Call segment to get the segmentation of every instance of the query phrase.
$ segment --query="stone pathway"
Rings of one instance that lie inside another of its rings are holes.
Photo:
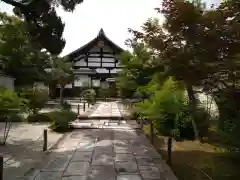
[[[77,120],[73,122],[72,121],[71,126],[78,129],[85,129],[102,128],[120,129],[124,128],[125,129],[140,129],[140,126],[136,121],[132,120],[98,120]]]
[[[42,158],[47,155],[43,150],[43,130],[48,128],[49,124],[41,124],[13,123],[9,135],[6,146],[0,146],[0,156],[4,156],[4,180],[13,180],[18,179],[23,176],[27,173],[31,171],[38,163],[42,161]],[[48,148],[53,147],[63,136],[63,134],[55,133],[49,130],[48,135]],[[0,123],[0,139],[3,134],[4,128],[5,123]]]
[[[119,112],[118,106],[116,102],[101,102],[95,111],[96,112],[94,112],[88,117],[112,117],[110,116],[117,117],[121,117],[120,110]]]
[[[122,116],[120,112],[119,105],[116,103],[118,102],[99,102],[99,104],[95,111],[89,115],[89,117],[98,119],[99,117],[103,117],[103,119],[99,120],[82,120],[77,119],[77,120],[71,123],[71,125],[75,128],[79,128],[83,129],[88,128],[116,128],[135,129],[140,128],[139,124],[132,120],[127,120],[129,121],[123,120],[114,120],[104,119],[106,118],[113,117],[117,117],[121,118],[121,116]]]
[[[76,130],[69,134],[63,142],[55,149],[54,149],[47,162],[43,165],[41,169],[35,172],[34,175],[28,178],[32,180],[176,180],[176,178],[157,152],[147,139],[145,135],[140,131],[121,129],[90,129],[86,130]]]
[[[39,169],[35,171],[33,175],[26,177],[29,180],[177,180],[172,172],[165,162],[150,143],[143,132],[130,126],[127,127],[119,125],[125,122],[118,120],[93,120],[87,122],[92,124],[101,123],[96,129],[78,129],[69,134],[65,138],[52,152],[48,159],[42,165]],[[96,111],[90,116],[121,116],[116,102],[105,102],[100,104]],[[137,122],[132,121],[133,124]]]

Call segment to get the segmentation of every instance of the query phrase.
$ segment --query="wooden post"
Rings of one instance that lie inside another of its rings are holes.
[[[84,101],[83,107],[84,113],[85,111],[86,105]]]
[[[77,112],[79,116],[80,113],[80,107],[78,103],[77,108]]]
[[[48,142],[47,137],[47,129],[44,129],[43,136],[43,151],[47,151],[47,140]]]
[[[4,164],[4,160],[2,156],[0,156],[0,180],[3,180],[3,170]]]
[[[88,104],[88,109],[90,105],[90,103],[86,103]]]
[[[154,132],[153,123],[151,119],[150,122],[150,139],[152,144],[154,145]]]
[[[143,129],[143,119],[141,117],[140,122],[140,128]]]
[[[172,152],[172,139],[170,136],[168,139],[168,160],[167,161],[170,167],[172,164],[172,156],[171,158]]]

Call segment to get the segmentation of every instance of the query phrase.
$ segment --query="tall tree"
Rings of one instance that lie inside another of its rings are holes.
[[[161,8],[155,8],[164,15],[165,19],[163,26],[160,26],[157,21],[150,19],[142,26],[142,32],[130,30],[135,36],[136,39],[139,39],[147,44],[150,48],[154,49],[161,58],[160,59],[166,68],[166,73],[184,82],[188,93],[189,100],[189,104],[193,114],[196,109],[196,102],[194,87],[199,86],[203,86],[211,90],[217,91],[221,94],[228,94],[226,99],[232,99],[230,103],[235,113],[238,112],[237,108],[237,103],[236,92],[238,92],[239,80],[239,58],[235,58],[239,53],[238,47],[240,42],[239,35],[240,28],[239,23],[240,16],[239,13],[239,2],[234,0],[228,0],[222,3],[218,9],[214,10],[203,10],[199,3],[194,3],[182,0],[164,0]],[[193,120],[193,123],[196,139],[198,136],[196,124]],[[234,114],[232,110],[230,114]]]
[[[28,29],[32,36],[33,37],[33,41],[37,41],[42,47],[47,49],[50,52],[55,55],[60,54],[65,45],[65,41],[62,37],[63,32],[64,28],[64,24],[61,20],[61,18],[57,15],[56,11],[56,7],[61,6],[67,11],[73,11],[77,4],[83,3],[83,0],[3,0],[1,1],[10,5],[14,6],[14,10],[15,14],[24,19],[28,24]]]
[[[74,79],[74,76],[72,68],[72,64],[66,60],[67,59],[57,57],[53,57],[53,64],[51,74],[51,79],[52,83],[60,87],[60,102],[61,106],[63,103],[63,91],[66,85],[72,83]]]
[[[151,48],[162,58],[158,58],[164,66],[167,74],[174,77],[178,80],[183,81],[186,87],[189,99],[189,105],[193,116],[195,116],[196,106],[197,108],[197,102],[193,88],[193,86],[201,85],[203,79],[207,76],[204,70],[204,65],[198,57],[199,54],[202,50],[199,44],[199,40],[201,39],[202,26],[200,26],[201,18],[203,13],[202,9],[190,2],[186,1],[168,0],[164,0],[162,4],[162,8],[158,10],[164,15],[165,19],[163,26],[160,26],[157,20],[153,19],[149,19],[142,27],[143,32],[136,31],[130,30],[135,36],[135,38],[144,41]],[[195,117],[192,122],[195,134],[196,139],[200,138],[199,137]]]
[[[49,59],[50,57],[47,52],[42,50],[38,43],[32,43],[29,32],[27,30],[26,24],[18,18],[13,16],[9,16],[5,13],[0,13],[0,53],[1,67],[3,72],[16,78],[15,85],[19,86],[28,84],[32,84],[35,81],[39,80],[44,81],[44,77],[46,73],[44,69],[49,65]]]
[[[126,52],[122,53],[120,59],[121,64],[124,68],[123,67],[123,71],[119,72],[118,81],[118,85],[123,94],[126,93],[126,95],[132,97],[132,96],[136,91],[138,87],[147,85],[151,80],[152,76],[156,71],[158,66],[154,64],[154,59],[155,57],[151,51],[147,49],[143,43],[130,42],[132,43],[128,44],[133,48],[133,52]]]

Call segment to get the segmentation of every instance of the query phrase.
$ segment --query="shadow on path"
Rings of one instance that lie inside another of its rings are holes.
[[[173,176],[173,175],[166,166],[160,155],[156,151],[141,131],[117,129],[91,129],[86,130],[76,130],[68,134],[64,141],[45,159],[40,168],[31,175],[31,179],[38,180],[57,180],[61,179],[68,180],[76,180],[89,178],[87,180],[137,180],[148,179],[163,180],[165,176]]]

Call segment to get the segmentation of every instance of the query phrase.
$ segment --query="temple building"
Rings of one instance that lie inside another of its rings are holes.
[[[66,86],[65,88],[68,95],[71,94],[71,96],[77,96],[81,89],[92,88],[96,89],[103,88],[112,88],[110,89],[116,88],[115,79],[117,72],[121,70],[118,55],[125,50],[113,42],[107,37],[101,28],[98,34],[93,40],[76,50],[67,55],[68,60],[72,62],[75,76],[75,79],[73,83]]]

